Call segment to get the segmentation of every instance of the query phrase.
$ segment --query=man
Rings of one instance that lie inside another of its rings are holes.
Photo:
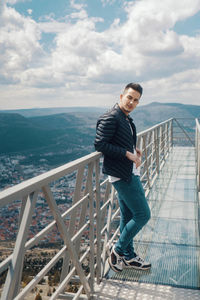
[[[108,260],[111,268],[116,272],[121,272],[124,266],[130,268],[145,270],[150,268],[151,264],[145,261],[134,252],[133,239],[150,218],[150,211],[140,179],[138,167],[141,165],[141,150],[136,147],[136,128],[131,117],[129,115],[137,106],[141,97],[143,89],[139,84],[133,83],[129,83],[125,88],[123,92],[120,96],[120,102],[113,107],[110,111],[101,116],[97,122],[97,127],[96,136],[94,144],[96,150],[103,153],[104,157],[103,168],[103,172],[109,176],[109,180],[115,188],[118,194],[118,198],[120,209],[120,236],[116,244],[112,247],[111,254]]]

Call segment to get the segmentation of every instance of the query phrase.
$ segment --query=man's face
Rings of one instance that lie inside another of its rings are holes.
[[[120,95],[120,103],[119,105],[123,112],[127,115],[135,109],[139,102],[139,100],[141,96],[139,92],[134,90],[131,88],[129,88],[125,93]]]

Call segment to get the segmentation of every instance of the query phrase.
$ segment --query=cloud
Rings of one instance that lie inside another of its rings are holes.
[[[165,77],[158,79],[149,80],[144,83],[145,93],[147,95],[149,95],[149,99],[145,99],[148,104],[153,101],[158,101],[163,102],[161,101],[172,102],[180,102],[186,104],[194,104],[199,105],[200,73],[200,69],[189,69],[182,72],[178,72],[174,74],[169,77]],[[145,94],[144,97],[145,98]]]
[[[32,9],[28,9],[27,11],[30,16],[32,13]]]
[[[31,2],[31,0],[4,0],[5,2],[11,5],[13,5],[20,2]]]
[[[112,5],[117,1],[115,0],[101,0],[103,6],[105,7],[107,5]]]
[[[82,10],[84,9],[80,10],[80,12],[76,12],[71,14],[70,17],[73,19],[77,18],[78,19],[84,19],[88,17],[86,10]]]
[[[119,18],[114,20],[110,27],[99,33],[96,28],[96,22],[103,22],[102,18],[88,17],[87,6],[71,0],[70,3],[72,11],[62,19],[56,19],[53,13],[42,17],[39,22],[34,21],[30,16],[26,17],[21,15],[13,8],[5,6],[0,18],[1,25],[0,32],[0,54],[1,82],[17,84],[21,87],[29,87],[32,92],[37,88],[43,98],[46,94],[59,95],[60,99],[69,95],[73,101],[74,90],[78,93],[84,92],[88,99],[93,99],[89,95],[99,94],[94,98],[100,102],[100,97],[109,102],[108,95],[113,96],[118,88],[122,85],[132,81],[138,81],[142,83],[152,99],[162,97],[173,96],[173,92],[178,96],[178,91],[175,92],[175,86],[182,96],[190,85],[195,91],[199,89],[195,81],[199,80],[200,54],[200,36],[191,37],[184,35],[178,35],[173,29],[176,22],[191,17],[200,10],[200,2],[196,0],[186,0],[180,1],[164,0],[159,2],[155,0],[128,1],[124,2],[124,7],[127,17],[123,24]],[[55,37],[49,51],[45,52],[42,45],[42,33],[54,33]],[[113,1],[102,1],[106,4],[112,4]],[[162,87],[158,93],[157,86]],[[187,83],[191,75],[190,84]],[[41,90],[45,90],[44,95]],[[81,101],[76,105],[81,105]]]
[[[79,4],[75,3],[75,0],[70,0],[70,6],[75,9],[80,10],[84,7],[88,6],[85,4]]]
[[[37,64],[37,61],[42,54],[42,50],[41,46],[39,42],[41,35],[41,33],[35,21],[30,18],[26,18],[21,15],[14,9],[10,7],[6,7],[1,11],[0,20],[1,25],[0,30],[0,47],[1,51],[0,60],[1,76],[4,76],[5,80],[13,82],[17,82],[20,81],[21,72],[28,68],[32,63]]]
[[[65,33],[69,30],[70,26],[67,23],[61,22],[55,20],[52,20],[44,22],[39,22],[37,25],[41,32],[46,33],[55,33],[59,34],[63,32],[64,33]]]

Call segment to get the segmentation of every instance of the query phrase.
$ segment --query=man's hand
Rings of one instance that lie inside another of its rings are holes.
[[[134,154],[128,151],[126,153],[126,157],[130,160],[134,162],[135,162],[136,166],[137,169],[141,164],[141,159],[139,155],[138,154]]]
[[[136,152],[139,157],[143,156],[142,155],[142,151],[138,148],[136,148]]]

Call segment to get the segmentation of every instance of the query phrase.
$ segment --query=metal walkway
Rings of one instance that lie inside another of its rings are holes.
[[[108,179],[101,175],[102,153],[95,152],[1,191],[0,192],[0,208],[8,210],[11,216],[10,223],[13,224],[13,215],[16,225],[16,237],[13,241],[13,248],[10,254],[0,262],[0,275],[3,279],[0,288],[0,296],[2,300],[20,300],[33,299],[33,291],[44,278],[57,269],[56,265],[60,260],[59,282],[50,298],[42,294],[42,298],[51,300],[62,299],[115,299],[119,300],[128,299],[134,300],[165,299],[200,299],[200,268],[199,263],[200,249],[198,221],[200,226],[200,127],[199,120],[195,119],[195,137],[193,129],[191,137],[188,133],[194,128],[191,122],[188,126],[184,120],[181,125],[176,119],[169,119],[139,133],[137,141],[138,148],[142,149],[141,179],[148,199],[152,214],[152,218],[135,239],[136,252],[143,257],[152,262],[152,269],[146,272],[129,270],[124,270],[119,274],[110,271],[107,261],[109,248],[119,233],[118,225],[120,212],[115,191]],[[26,256],[36,247],[44,247],[52,234],[57,237],[60,244],[57,254],[43,265],[36,275],[31,263],[26,265]],[[65,207],[57,201],[57,194],[61,186],[63,191],[71,194],[71,204]],[[35,215],[39,224],[44,213],[52,217],[47,220],[44,227],[35,226]],[[31,282],[25,284],[23,268],[27,266],[30,272]],[[1,221],[2,233],[8,229],[7,222]],[[45,203],[44,207],[40,207],[41,200]],[[76,288],[71,292],[71,286]],[[179,147],[188,145],[193,147]]]
[[[115,273],[110,269],[107,282],[103,282],[101,287],[98,288],[100,300],[101,298],[102,289],[107,291],[108,298],[101,299],[111,299],[109,296],[111,289],[115,293],[118,289],[119,297],[114,299],[200,299],[200,270],[199,266],[200,248],[198,226],[198,206],[196,182],[195,155],[194,148],[190,147],[174,147],[170,154],[152,189],[149,194],[148,199],[152,214],[152,218],[142,231],[138,234],[135,240],[135,250],[142,256],[151,261],[152,265],[151,271],[134,271],[129,269],[125,269],[120,273]],[[118,284],[126,295],[120,295],[121,291],[117,288]],[[136,296],[140,294],[144,296],[148,294],[147,298]],[[129,292],[124,292],[128,289]]]

